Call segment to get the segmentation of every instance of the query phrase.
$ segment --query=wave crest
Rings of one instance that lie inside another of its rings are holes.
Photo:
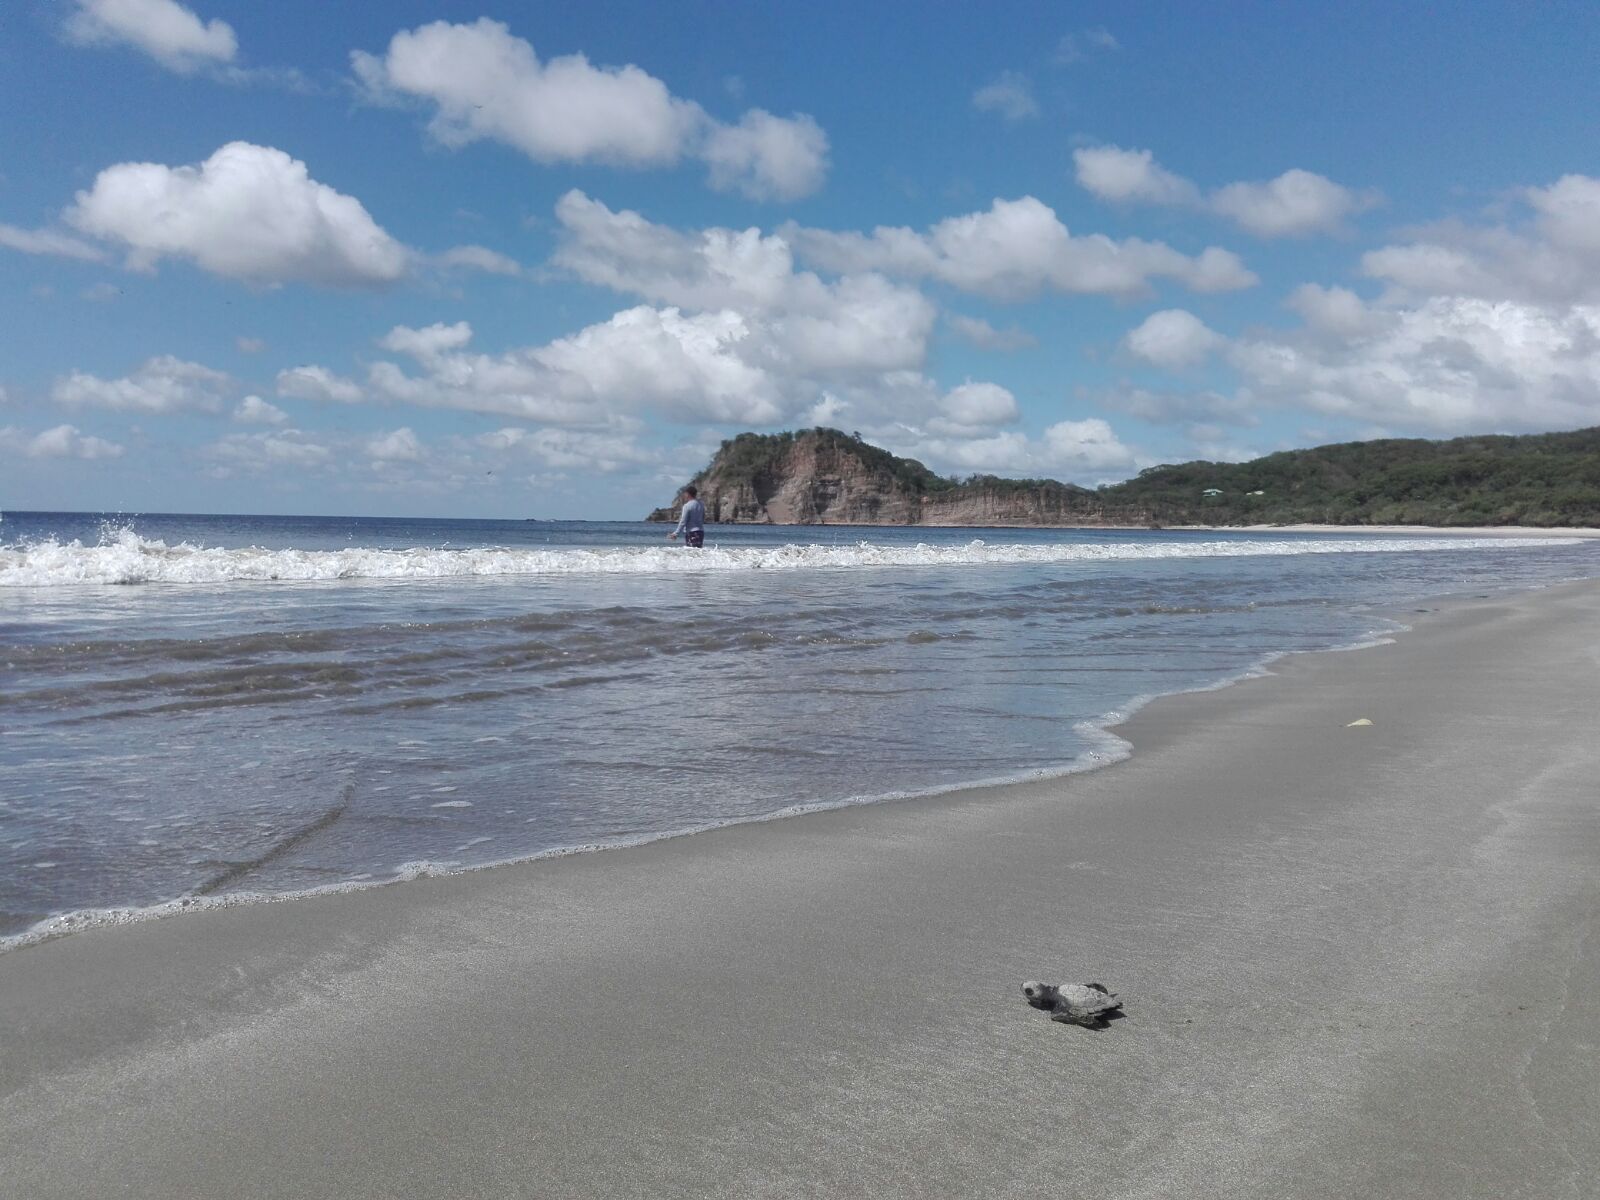
[[[442,579],[467,577],[693,573],[840,568],[972,566],[1121,561],[1160,558],[1247,557],[1317,554],[1525,548],[1579,544],[1579,538],[1474,538],[1250,539],[1028,544],[991,544],[979,539],[957,545],[888,546],[863,541],[850,546],[805,544],[764,547],[707,548],[653,547],[557,550],[503,547],[315,550],[211,547],[149,539],[122,528],[95,545],[49,539],[0,546],[0,587],[44,588],[81,585],[210,584],[237,582]]]

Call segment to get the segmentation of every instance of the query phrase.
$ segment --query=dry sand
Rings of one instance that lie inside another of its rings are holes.
[[[0,956],[0,1194],[10,1197],[936,1196],[1566,1198],[1600,1195],[1600,586],[1449,607],[1388,647],[1284,660],[1272,677],[1155,704],[1128,724],[1132,761],[1065,780],[824,813],[623,850],[337,896],[245,907],[80,934]],[[1103,980],[1126,1000],[1128,1017],[1100,1034],[1052,1022],[1023,1003],[1018,984],[1032,977]]]

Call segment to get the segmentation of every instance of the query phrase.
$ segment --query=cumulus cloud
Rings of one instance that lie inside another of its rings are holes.
[[[1548,186],[1523,188],[1516,195],[1521,204],[1504,222],[1478,225],[1448,220],[1419,230],[1414,240],[1369,251],[1361,258],[1364,274],[1389,283],[1401,297],[1446,294],[1538,304],[1600,303],[1600,179],[1570,174]]]
[[[235,408],[232,415],[234,421],[247,424],[283,425],[287,423],[288,417],[283,410],[255,395],[248,395],[243,398]]]
[[[1309,328],[1318,332],[1340,336],[1355,336],[1371,331],[1382,321],[1382,315],[1372,311],[1360,297],[1348,289],[1340,287],[1329,287],[1308,283],[1296,288],[1286,301],[1288,307],[1300,314]]]
[[[331,449],[302,431],[286,429],[277,431],[229,435],[202,449],[202,456],[212,463],[210,473],[219,479],[240,475],[253,476],[279,473],[286,469],[311,470],[329,466],[336,460]]]
[[[1142,203],[1162,205],[1195,205],[1201,200],[1199,189],[1190,181],[1159,166],[1150,150],[1130,150],[1112,146],[1078,148],[1073,155],[1078,183],[1098,198],[1112,203]]]
[[[968,381],[946,393],[939,402],[936,413],[928,423],[928,429],[937,435],[970,438],[992,435],[996,427],[1014,424],[1020,417],[1020,411],[1014,396],[1009,390],[994,383]]]
[[[489,450],[507,452],[536,463],[547,470],[559,472],[577,471],[612,474],[643,467],[660,466],[663,461],[660,452],[640,447],[630,437],[612,432],[601,434],[566,429],[507,427],[478,437],[475,444]]]
[[[305,365],[281,370],[276,377],[275,383],[277,395],[313,401],[341,403],[357,403],[365,399],[361,386],[318,365]]]
[[[1236,340],[1227,353],[1257,403],[1329,414],[1385,428],[1445,435],[1476,431],[1530,432],[1600,423],[1600,306],[1551,307],[1462,296],[1434,296],[1412,307],[1378,310],[1364,329],[1349,333],[1323,325],[1320,336],[1258,335]]]
[[[1033,334],[1019,328],[998,329],[985,320],[956,314],[946,314],[945,322],[957,336],[979,348],[1005,352],[1031,348],[1038,345],[1038,340]]]
[[[1317,174],[1294,168],[1267,182],[1235,182],[1217,190],[1210,198],[1210,208],[1258,237],[1273,238],[1343,231],[1346,219],[1377,204],[1376,194],[1355,192]]]
[[[1129,471],[1138,463],[1138,454],[1119,439],[1109,423],[1099,417],[1058,422],[1046,428],[1041,436],[1033,439],[1019,430],[990,431],[983,435],[963,438],[940,437],[934,430],[884,438],[900,453],[913,455],[939,470],[988,473],[1012,476],[1048,476],[1076,482],[1097,482]]]
[[[685,158],[702,158],[710,168],[712,186],[762,199],[791,199],[817,189],[827,171],[827,137],[813,119],[800,113],[787,119],[753,108],[734,126],[712,119],[698,103],[673,96],[666,84],[637,66],[595,66],[582,53],[541,60],[532,45],[493,19],[483,18],[469,25],[439,21],[395,34],[382,57],[356,50],[351,67],[370,98],[385,102],[398,98],[432,105],[429,131],[442,145],[458,147],[477,140],[502,141],[541,163],[601,163],[630,168],[672,167]]]
[[[127,377],[106,380],[78,370],[56,380],[50,393],[56,403],[70,407],[93,407],[151,414],[164,414],[185,411],[216,412],[222,408],[222,397],[233,387],[230,377],[224,373],[168,355],[152,357]]]
[[[1123,346],[1134,356],[1161,367],[1171,369],[1192,366],[1202,361],[1226,341],[1187,310],[1173,309],[1154,313],[1124,337]]]
[[[1039,115],[1039,107],[1032,94],[1031,81],[1023,74],[1012,71],[1003,71],[995,80],[977,89],[972,95],[972,103],[979,111],[994,112],[1011,121],[1018,121]]]
[[[101,171],[90,189],[80,192],[64,217],[81,232],[126,246],[131,267],[148,270],[165,257],[187,259],[215,275],[268,286],[294,281],[345,287],[378,287],[398,281],[407,272],[409,252],[376,224],[359,201],[312,179],[305,164],[274,148],[233,141],[197,166],[170,167],[153,163],[121,163]]]
[[[748,363],[788,378],[918,368],[924,359],[937,310],[914,288],[898,286],[869,271],[826,282],[812,272],[796,270],[788,239],[779,235],[763,236],[759,230],[711,229],[686,233],[652,223],[630,211],[616,212],[578,192],[569,192],[557,205],[562,235],[553,263],[586,281],[658,303],[738,319],[738,354]]]
[[[106,256],[100,248],[66,234],[49,230],[28,230],[0,222],[0,245],[23,253],[63,257],[86,261],[102,261]]]
[[[82,44],[121,44],[139,50],[174,72],[187,75],[203,67],[232,63],[237,53],[237,40],[233,28],[219,19],[203,20],[193,10],[173,0],[76,0],[76,10],[69,18],[65,28],[69,38]]]
[[[1352,190],[1312,172],[1293,168],[1270,180],[1233,182],[1205,195],[1195,183],[1158,165],[1151,151],[1102,146],[1075,150],[1074,159],[1078,183],[1097,198],[1111,203],[1160,205],[1204,209],[1227,218],[1257,237],[1273,238],[1344,232],[1347,219],[1380,203],[1377,192]]]
[[[869,234],[788,227],[785,232],[801,256],[826,270],[842,272],[876,271],[912,278],[933,278],[958,288],[1004,300],[1023,300],[1045,290],[1130,297],[1148,291],[1154,278],[1172,278],[1201,293],[1249,287],[1259,281],[1232,252],[1211,246],[1197,256],[1189,257],[1162,243],[1132,238],[1118,241],[1100,234],[1073,236],[1051,208],[1030,195],[1017,200],[995,199],[989,210],[946,219],[921,234],[907,228],[879,227]]]
[[[98,437],[81,434],[72,424],[61,424],[31,437],[15,427],[0,427],[0,449],[22,454],[34,458],[71,458],[89,460],[120,457],[126,450],[123,446]]]
[[[776,381],[760,366],[751,364],[738,352],[750,329],[736,312],[684,314],[679,309],[638,306],[545,345],[486,356],[456,347],[438,352],[428,346],[427,331],[397,329],[384,342],[390,347],[419,342],[421,375],[407,375],[396,363],[376,363],[368,376],[371,390],[390,401],[500,414],[562,425],[604,425],[612,415],[643,408],[681,419],[770,424],[786,413]]]
[[[382,462],[417,462],[424,456],[422,444],[413,430],[408,427],[402,427],[385,434],[381,434],[368,440],[365,445],[365,450],[369,458]]]
[[[747,112],[737,125],[716,125],[708,132],[701,153],[710,168],[710,185],[722,191],[736,190],[756,200],[794,200],[820,189],[828,167],[828,138],[812,117],[800,113],[784,119],[757,108]]]

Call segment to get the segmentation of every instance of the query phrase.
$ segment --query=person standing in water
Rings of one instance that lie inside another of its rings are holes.
[[[697,548],[704,547],[704,504],[698,499],[696,487],[691,485],[685,488],[687,499],[683,505],[677,526],[668,536],[669,540],[675,540],[680,532],[684,534],[686,546]]]

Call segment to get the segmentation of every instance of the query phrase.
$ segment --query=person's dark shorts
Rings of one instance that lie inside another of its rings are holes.
[[[690,547],[699,548],[703,548],[704,542],[704,529],[685,530],[685,544]]]

